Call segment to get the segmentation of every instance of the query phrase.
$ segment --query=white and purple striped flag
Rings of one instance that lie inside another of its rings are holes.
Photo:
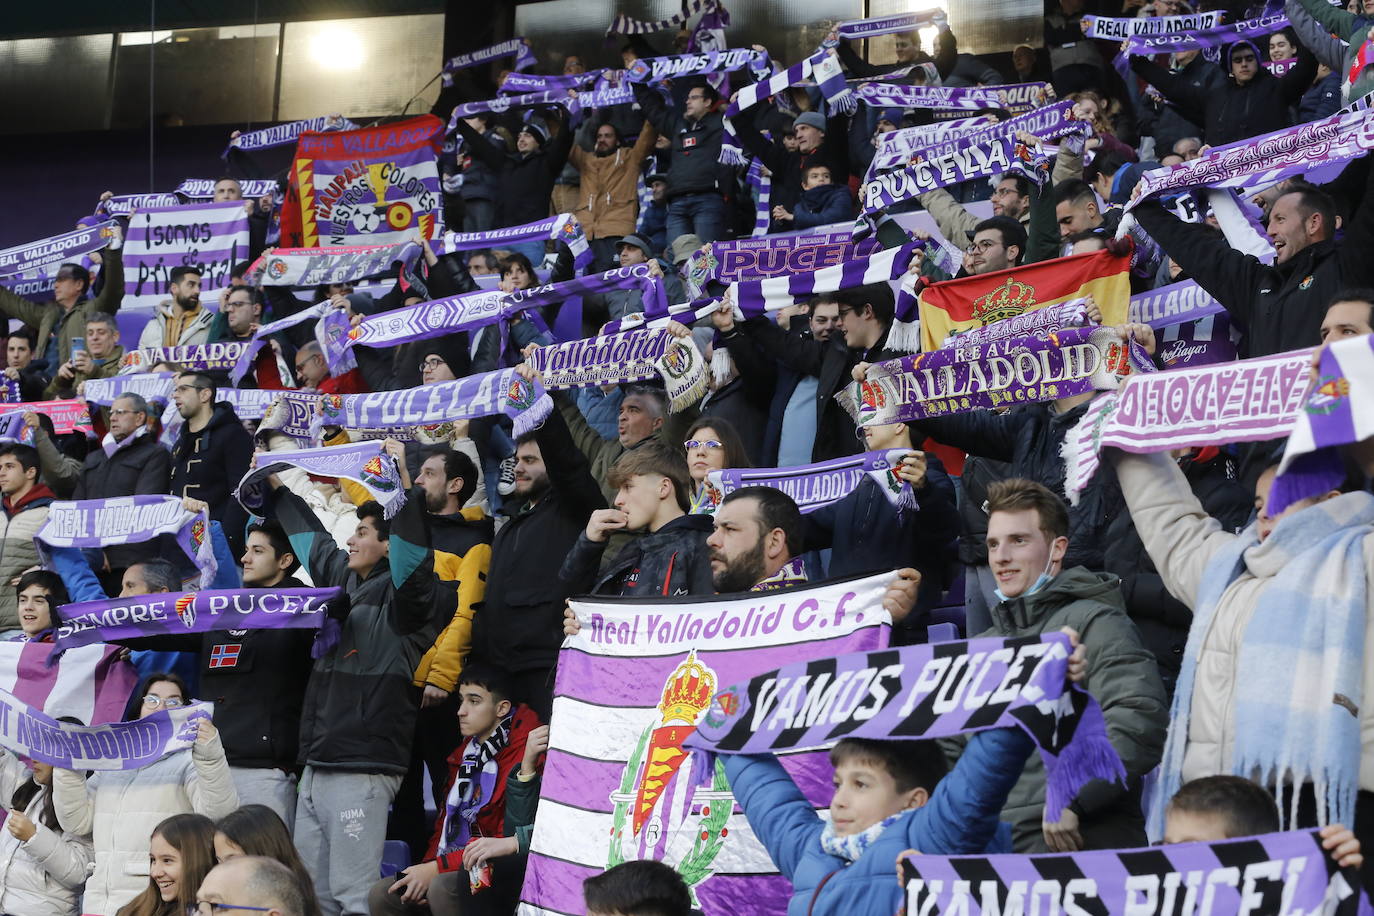
[[[128,699],[137,685],[137,673],[127,661],[120,658],[123,650],[118,646],[92,645],[75,648],[65,653],[58,664],[48,665],[53,644],[22,639],[0,642],[0,690],[9,692],[28,705],[41,709],[53,718],[71,716],[88,725],[121,721]]]
[[[249,232],[248,217],[241,200],[218,203],[153,208],[137,211],[130,220],[124,254],[126,293],[123,303],[124,309],[151,309],[167,298],[171,271],[178,266],[196,266],[202,270],[201,302],[216,302],[220,290],[230,285],[229,276],[234,265],[249,258]]]

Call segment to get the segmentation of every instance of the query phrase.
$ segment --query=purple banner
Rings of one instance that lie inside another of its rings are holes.
[[[903,509],[915,510],[918,506],[911,487],[896,476],[895,470],[910,450],[896,449],[870,452],[797,467],[783,468],[727,469],[708,472],[701,496],[692,511],[698,514],[713,514],[728,494],[742,487],[767,486],[780,490],[792,498],[803,514],[832,505],[850,494],[867,475],[874,480],[890,503]]]
[[[244,507],[255,513],[260,512],[266,500],[267,479],[272,475],[293,468],[321,477],[348,479],[361,485],[383,508],[385,518],[391,519],[405,502],[407,495],[394,459],[387,454],[381,442],[367,442],[293,451],[275,451],[259,455],[256,468],[249,470],[235,490],[235,496]]]
[[[116,222],[109,220],[55,236],[0,251],[0,277],[7,277],[32,272],[45,265],[71,261],[80,261],[81,257],[104,248],[113,237]]]
[[[50,504],[47,519],[34,540],[40,546],[95,548],[146,542],[162,535],[173,536],[186,554],[201,569],[201,585],[207,585],[213,580],[217,567],[209,535],[209,520],[206,512],[195,514],[185,509],[180,498],[169,495],[140,495],[135,496],[75,501],[57,501]]]
[[[201,300],[208,303],[217,301],[219,291],[230,285],[229,276],[233,267],[248,258],[249,235],[248,216],[239,200],[227,202],[141,209],[130,218],[123,258],[127,289],[123,304],[124,309],[152,308],[169,298],[168,286],[172,269],[181,266],[197,267],[202,271]]]
[[[685,280],[693,299],[703,296],[707,283],[713,281],[732,283],[738,280],[763,278],[833,267],[855,258],[868,256],[881,247],[876,239],[854,241],[849,230],[819,233],[773,236],[712,243],[707,250],[694,252],[686,266]]]
[[[592,257],[585,233],[578,219],[573,214],[562,214],[529,224],[494,229],[481,232],[448,232],[431,244],[436,256],[451,252],[489,248],[500,248],[507,245],[521,242],[551,240],[565,243],[573,253],[575,267],[580,270]]]
[[[1049,179],[1049,159],[1041,146],[1030,147],[1010,135],[983,141],[971,137],[951,140],[941,145],[947,150],[931,157],[923,151],[914,154],[910,165],[885,174],[876,174],[861,186],[862,216],[869,216],[883,211],[894,205],[915,199],[924,193],[973,179],[1017,171],[1041,186]]]
[[[662,57],[637,59],[625,70],[628,80],[635,83],[657,82],[662,80],[735,71],[748,67],[757,66],[759,62],[766,59],[766,55],[752,49],[728,49],[721,51],[712,51],[695,54],[672,55]]]
[[[229,146],[247,151],[288,145],[295,142],[302,133],[356,130],[359,126],[338,114],[292,122],[252,131],[243,132],[229,142]],[[247,194],[245,190],[245,196],[255,196]]]
[[[541,384],[524,380],[512,368],[404,390],[347,395],[324,395],[321,400],[321,423],[325,426],[337,426],[350,429],[398,426],[428,426],[485,416],[503,414],[514,419],[517,436],[540,425],[553,407]]]
[[[513,70],[521,70],[534,65],[537,61],[527,39],[523,37],[517,37],[471,52],[458,55],[445,61],[442,69],[444,86],[452,85],[452,73],[514,55]]]
[[[698,402],[706,392],[708,382],[705,360],[690,336],[680,338],[665,330],[637,329],[625,332],[569,341],[565,343],[535,348],[529,359],[546,388],[554,390],[626,383],[660,378],[664,383],[671,409],[676,413]]]
[[[174,364],[188,371],[231,372],[243,355],[251,346],[251,342],[223,341],[217,343],[148,348],[127,351],[121,361],[120,374],[131,374],[145,372],[160,364]]]
[[[1061,913],[1144,914],[1204,913],[1261,916],[1308,913],[1335,916],[1367,916],[1374,911],[1362,889],[1358,867],[1338,868],[1322,845],[1318,830],[1307,830],[1203,843],[1188,843],[1140,849],[1099,850],[1062,854],[975,856],[909,855],[900,861],[906,914],[952,914]]]
[[[1091,298],[1071,300],[962,331],[955,330],[943,343],[941,347],[983,345],[997,341],[1029,336],[1044,338],[1067,328],[1087,325],[1087,304]]]

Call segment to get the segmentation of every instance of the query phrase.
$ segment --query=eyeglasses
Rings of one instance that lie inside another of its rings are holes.
[[[427,370],[432,369],[436,369],[445,364],[444,360],[438,357],[428,357],[419,364],[419,369],[422,373]]]
[[[298,374],[304,371],[305,367],[309,365],[312,361],[322,357],[318,354],[313,354],[315,355],[308,356],[305,360],[297,362],[295,367]]]
[[[260,912],[271,912],[274,908],[268,907],[241,905],[204,901],[187,904],[186,911],[186,916],[212,916],[233,910]]]
[[[149,709],[161,707],[168,709],[174,709],[179,708],[185,705],[183,700],[178,697],[172,697],[164,698],[150,694],[143,697],[143,705]]]
[[[965,251],[969,253],[986,252],[1000,246],[998,242],[988,239],[972,242],[966,247]]]
[[[692,450],[700,448],[713,449],[720,449],[724,447],[722,443],[716,440],[688,440],[683,443],[686,450]]]
[[[132,409],[118,408],[114,408],[110,410],[110,414],[113,418],[115,416],[132,415],[138,413],[143,413],[145,412]]]

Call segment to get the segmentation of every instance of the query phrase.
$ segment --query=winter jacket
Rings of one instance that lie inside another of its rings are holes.
[[[1155,657],[1169,698],[1173,695],[1192,618],[1190,607],[1172,595],[1145,548],[1129,511],[1123,510],[1108,528],[1105,570],[1121,577],[1121,590],[1128,614],[1136,625],[1146,646]],[[1253,496],[1229,471],[1230,462],[1225,456],[1217,455],[1204,461],[1188,459],[1181,463],[1192,492],[1200,501],[1206,514],[1218,520],[1223,531],[1238,532],[1248,523],[1253,510]]]
[[[148,844],[151,833],[160,822],[175,814],[198,813],[215,820],[237,809],[239,802],[219,735],[205,742],[197,741],[191,749],[174,752],[142,768],[127,770],[103,770],[88,776],[69,770],[55,769],[53,780],[55,808],[63,831],[77,835],[90,835],[94,846],[94,869],[86,884],[81,913],[110,916],[149,886]]]
[[[977,854],[987,849],[997,831],[998,813],[1033,745],[1019,729],[992,729],[973,736],[961,761],[934,788],[927,803],[889,824],[853,864],[824,852],[820,840],[826,822],[773,755],[726,755],[723,759],[732,792],[756,835],[783,876],[792,883],[792,895],[787,907],[788,916],[890,916],[902,906],[902,887],[892,878],[898,857],[910,848],[927,855]]]
[[[123,347],[116,345],[107,357],[97,360],[93,357],[93,371],[89,373],[77,371],[69,381],[64,381],[55,373],[43,393],[44,399],[55,400],[75,397],[77,389],[88,379],[102,379],[111,378],[118,374],[125,352]]]
[[[237,547],[242,544],[242,530],[247,521],[246,512],[232,494],[246,472],[254,451],[252,436],[245,429],[230,403],[222,401],[216,403],[209,422],[199,432],[193,432],[188,424],[184,424],[171,456],[170,492],[175,496],[200,499],[209,504],[210,517],[223,523],[231,544]]]
[[[474,608],[481,604],[485,593],[492,552],[493,521],[480,506],[473,506],[451,515],[432,514],[430,518],[438,592],[439,613],[445,624],[436,641],[426,652],[414,674],[414,686],[432,685],[451,692],[456,688],[464,660],[471,650]]]
[[[637,233],[650,244],[651,250],[658,252],[666,250],[669,241],[666,237],[667,225],[667,208],[665,203],[650,201],[641,211],[638,226]]]
[[[41,479],[52,488],[58,499],[70,499],[81,477],[84,462],[65,454],[41,427],[34,431],[33,444],[39,455]]]
[[[466,142],[469,153],[495,171],[498,190],[496,228],[528,224],[548,217],[553,184],[566,163],[573,138],[566,113],[557,108],[559,130],[540,150],[528,155],[519,152],[507,153],[491,144],[463,120],[458,120],[457,127]]]
[[[1126,82],[1137,113],[1138,125],[1141,136],[1155,136],[1155,159],[1169,154],[1179,140],[1189,137],[1202,137],[1205,115],[1202,108],[1193,109],[1164,101],[1139,90],[1140,81],[1134,77]],[[1202,99],[1222,90],[1227,77],[1214,62],[1199,54],[1185,65],[1172,71],[1179,82],[1186,87],[1189,98]]]
[[[38,349],[34,357],[44,359],[48,367],[60,366],[71,358],[71,342],[73,338],[85,338],[86,318],[95,312],[116,313],[122,302],[125,284],[121,250],[107,248],[102,253],[101,292],[93,298],[78,300],[69,311],[56,302],[34,303],[0,286],[0,314],[22,321],[35,329]]]
[[[48,506],[55,500],[55,494],[45,484],[35,484],[16,504],[6,496],[0,506],[0,582],[7,583],[17,578],[28,568],[39,565],[39,559],[33,538],[43,526],[48,516]],[[0,588],[0,630],[19,628],[17,596],[13,587]]]
[[[920,434],[969,453],[1010,464],[1010,476],[1026,478],[1043,484],[1056,494],[1064,492],[1065,467],[1061,449],[1065,437],[1087,410],[1088,404],[1083,403],[1064,413],[1057,412],[1048,404],[1017,406],[1002,414],[989,411],[956,414],[913,422],[911,427]],[[1094,570],[1102,570],[1107,528],[1123,506],[1120,491],[1111,475],[1098,473],[1091,478],[1077,505],[1069,506],[1069,545],[1064,561],[1065,567],[1081,565]]]
[[[1227,72],[1224,84],[1203,90],[1190,81],[1161,67],[1147,56],[1133,56],[1128,59],[1132,70],[1156,88],[1170,101],[1189,111],[1201,112],[1205,143],[1218,146],[1272,132],[1292,125],[1290,109],[1296,105],[1316,76],[1316,62],[1309,51],[1299,45],[1297,64],[1281,77],[1275,77],[1261,65],[1253,79],[1239,86]],[[1222,59],[1228,69],[1232,45],[1222,50]]]
[[[1341,76],[1336,73],[1331,73],[1311,86],[1302,96],[1297,107],[1297,123],[1303,123],[1328,117],[1341,108]]]
[[[1299,0],[1287,0],[1284,4],[1284,13],[1289,17],[1289,24],[1300,42],[1311,50],[1318,63],[1324,65],[1334,73],[1345,73],[1350,67],[1343,65],[1348,44],[1343,37],[1338,37],[1314,19]]]
[[[1116,576],[1074,567],[1063,570],[1035,594],[998,603],[991,610],[994,627],[979,636],[1022,637],[1053,633],[1066,625],[1076,630],[1087,652],[1088,672],[1082,685],[1101,705],[1110,741],[1127,769],[1127,786],[1097,780],[1086,785],[1070,805],[1078,816],[1085,849],[1108,849],[1144,846],[1146,839],[1141,808],[1140,779],[1160,762],[1168,719],[1168,709],[1156,664],[1124,610]],[[1040,755],[1030,755],[1001,815],[1012,824],[1014,850],[1019,853],[1048,852],[1043,837],[1045,774]]]
[[[518,846],[518,854],[523,855],[528,853],[532,837],[543,774],[536,772],[535,778],[522,782],[518,777],[520,768],[512,769],[507,779],[504,836],[517,836]]]
[[[585,527],[592,511],[606,505],[586,454],[575,445],[566,425],[554,414],[536,433],[551,485],[537,502],[518,505],[510,499],[502,509],[512,515],[495,535],[486,591],[473,616],[473,658],[513,673],[553,668],[563,637],[561,626],[565,600],[571,593],[554,572]],[[586,434],[601,441],[594,431],[587,428]],[[607,444],[620,449],[618,441]]]
[[[847,186],[831,184],[818,186],[802,191],[792,211],[793,215],[792,228],[801,230],[843,221],[853,216],[853,201]]]
[[[217,314],[202,305],[192,318],[182,324],[180,333],[176,340],[169,340],[166,336],[168,325],[173,315],[173,310],[181,308],[172,302],[163,302],[157,306],[152,317],[144,327],[139,339],[138,349],[204,344],[209,341],[210,328]]]
[[[1068,15],[1057,9],[1044,17],[1044,42],[1049,51],[1051,66],[1054,71],[1073,65],[1086,65],[1101,70],[1104,65],[1095,41],[1085,37],[1082,28],[1083,11]]]
[[[978,85],[999,85],[1004,83],[1004,79],[998,71],[976,56],[959,52],[951,60],[943,61],[938,57],[934,60],[941,77],[941,85],[952,87],[970,87]]]
[[[536,713],[524,704],[518,704],[512,709],[510,729],[506,746],[495,756],[496,772],[490,797],[478,811],[473,825],[472,836],[505,837],[507,785],[512,773],[517,772],[523,760],[526,741],[530,732],[541,724]],[[463,848],[440,855],[439,850],[444,831],[446,811],[442,806],[437,813],[434,832],[423,862],[437,861],[439,872],[456,871],[462,869]],[[447,759],[449,774],[440,798],[446,800],[456,780],[464,753],[472,739],[466,736]]]
[[[1343,288],[1374,285],[1374,259],[1368,255],[1374,248],[1374,206],[1360,205],[1345,223],[1343,240],[1327,239],[1308,246],[1284,262],[1268,266],[1252,256],[1235,251],[1226,239],[1212,236],[1199,224],[1185,223],[1154,201],[1146,201],[1132,210],[1140,225],[1183,270],[1226,309],[1235,327],[1243,333],[1242,356],[1257,357],[1320,344],[1320,323],[1330,301]],[[1374,174],[1367,162],[1357,162],[1348,168],[1365,168],[1367,187]],[[1374,201],[1366,191],[1366,202]]]
[[[242,380],[236,386],[240,388],[283,389],[295,387],[293,371],[297,348],[285,332],[280,331],[269,335]],[[225,313],[217,313],[211,325],[207,343],[228,342],[251,342],[253,335],[236,335],[230,330]]]
[[[1278,569],[1261,543],[1244,552],[1240,574],[1222,593],[1206,633],[1201,633],[1182,769],[1183,782],[1204,776],[1234,773],[1235,693],[1237,668],[1252,615]],[[1142,540],[1170,593],[1196,611],[1197,597],[1213,558],[1239,535],[1223,530],[1220,523],[1206,514],[1181,471],[1164,455],[1122,455],[1117,456],[1116,471]],[[1374,706],[1366,702],[1359,706],[1361,746],[1359,789],[1374,791]],[[1367,588],[1363,658],[1374,658],[1374,588]],[[1368,581],[1374,568],[1374,534],[1363,538],[1363,559]],[[1363,696],[1374,696],[1374,666],[1364,665]]]
[[[699,406],[701,417],[719,417],[732,425],[738,433],[750,462],[756,466],[763,466],[760,456],[763,450],[763,437],[767,430],[768,412],[774,389],[774,378],[768,378],[764,384],[758,385],[752,383],[741,374],[733,378],[724,385],[711,388]]]
[[[937,456],[927,453],[927,471],[924,486],[914,489],[918,510],[898,510],[871,476],[864,474],[855,489],[837,502],[803,515],[806,550],[831,549],[827,573],[832,579],[912,567],[922,573],[915,612],[900,627],[924,633],[924,611],[933,606],[941,593],[946,554],[959,533],[954,486]]]
[[[483,160],[465,150],[463,156],[464,167],[462,173],[463,183],[459,192],[463,200],[496,201],[499,194],[496,172]],[[509,152],[505,138],[496,129],[490,129],[481,135],[484,141],[504,154]]]
[[[714,529],[710,516],[684,515],[667,523],[657,531],[645,534],[629,542],[602,571],[597,572],[609,541],[593,542],[583,531],[565,558],[558,576],[566,583],[571,594],[592,594],[626,596],[668,596],[714,594],[709,550],[705,542]]]
[[[1349,13],[1344,6],[1334,7],[1323,0],[1296,0],[1310,15],[1327,30],[1346,40],[1347,45],[1342,66],[1332,68],[1341,78],[1344,101],[1354,101],[1374,90],[1374,73],[1368,66],[1356,75],[1356,79],[1352,84],[1348,79],[1348,74],[1366,40],[1369,27],[1374,24],[1374,18]]]
[[[646,119],[662,135],[672,139],[670,165],[667,174],[667,195],[669,199],[686,194],[719,191],[722,167],[718,160],[723,132],[723,114],[719,111],[709,111],[698,120],[691,120],[674,108],[669,108],[658,91],[644,84],[634,83],[633,91]]]
[[[52,399],[45,393],[52,381],[52,375],[48,370],[46,362],[40,359],[33,359],[28,366],[18,372],[19,376],[18,381],[21,401],[31,402]]]
[[[7,830],[0,832],[0,913],[28,916],[72,916],[78,912],[78,898],[94,858],[90,838],[51,828],[43,823],[44,800],[52,790],[46,786],[39,790],[27,804],[24,813],[35,825],[35,834],[22,843]],[[8,810],[15,790],[29,780],[30,770],[8,751],[0,750],[0,799]]]
[[[989,517],[986,509],[988,489],[993,482],[1015,476],[1008,464],[982,457],[970,455],[965,459],[960,477],[961,490],[958,509],[960,517],[959,562],[969,566],[987,566],[989,561],[986,539]]]
[[[764,138],[756,121],[762,106],[756,106],[745,109],[733,118],[736,135],[740,144],[744,150],[761,161],[772,173],[770,204],[781,205],[793,213],[802,193],[802,183],[809,167],[823,164],[830,169],[831,179],[836,186],[847,189],[850,170],[847,149],[848,131],[847,116],[839,115],[829,118],[821,146],[809,153],[803,153],[798,150],[789,152],[781,146]]]
[[[588,238],[597,239],[624,236],[634,232],[638,210],[638,178],[645,160],[653,151],[659,133],[646,122],[632,148],[619,147],[609,156],[600,156],[573,144],[568,161],[581,173],[579,205],[573,212],[582,224]]]
[[[840,334],[823,343],[801,335],[783,331],[771,317],[760,317],[737,323],[733,332],[724,336],[726,344],[735,360],[750,358],[744,347],[752,343],[764,354],[801,375],[817,377],[817,432],[812,457],[816,462],[858,453],[861,449],[853,420],[834,398],[835,394],[851,381],[851,369],[859,362],[878,362],[905,355],[886,346],[886,331],[873,347],[865,351],[848,348]]]
[[[274,491],[267,512],[284,526],[297,557],[304,559],[316,587],[342,586],[350,602],[341,619],[338,643],[314,662],[302,706],[299,763],[317,768],[400,775],[407,773],[418,708],[410,680],[424,653],[434,642],[442,626],[428,516],[423,490],[414,487],[390,524],[389,551],[363,579],[348,569],[348,552],[337,548],[330,534],[303,500],[281,488]]]
[[[627,450],[617,438],[613,440],[604,439],[588,425],[572,399],[564,393],[555,393],[554,398],[556,413],[544,425],[544,429],[554,428],[551,432],[557,442],[570,444],[588,460],[591,477],[603,491],[606,506],[614,500],[615,492],[608,483],[610,468]],[[694,410],[685,410],[669,416],[658,430],[642,442],[655,441],[670,448],[679,448],[687,427],[698,417]],[[557,451],[548,454],[565,454]],[[641,441],[630,448],[638,447]]]
[[[166,447],[149,431],[138,435],[137,440],[119,449],[110,457],[99,443],[86,456],[73,495],[75,500],[98,499],[135,495],[170,493],[171,457]],[[145,545],[113,545],[105,549],[111,569],[125,568],[147,553]]]

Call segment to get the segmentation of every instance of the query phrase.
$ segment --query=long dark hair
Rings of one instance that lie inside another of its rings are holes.
[[[39,784],[31,773],[28,779],[17,787],[10,800],[10,809],[22,812],[26,811],[28,806],[39,793],[47,790],[43,800],[43,806],[42,811],[38,819],[45,826],[52,830],[59,830],[59,825],[55,811],[53,795],[51,787]]]
[[[155,827],[149,838],[159,836],[179,852],[181,859],[181,873],[176,901],[162,901],[159,890],[150,875],[147,888],[132,901],[118,911],[117,916],[180,916],[188,911],[188,907],[196,902],[196,896],[200,885],[215,863],[213,843],[216,826],[210,819],[200,814],[187,813],[175,815],[164,820]]]
[[[725,468],[751,468],[753,464],[735,427],[727,420],[722,417],[706,415],[702,416],[691,425],[684,439],[690,441],[698,431],[704,428],[711,428],[716,432],[718,440],[725,449]]]
[[[274,859],[289,868],[297,876],[305,902],[305,916],[320,916],[321,912],[311,876],[295,848],[287,826],[277,813],[265,805],[249,804],[241,807],[220,819],[216,824],[216,831],[238,847],[248,856],[259,856]]]
[[[131,696],[126,709],[125,720],[130,721],[139,718],[144,699],[153,684],[160,682],[167,682],[177,686],[184,704],[189,704],[192,698],[188,687],[183,678],[173,672],[154,672],[146,677],[141,683],[138,690]]]

